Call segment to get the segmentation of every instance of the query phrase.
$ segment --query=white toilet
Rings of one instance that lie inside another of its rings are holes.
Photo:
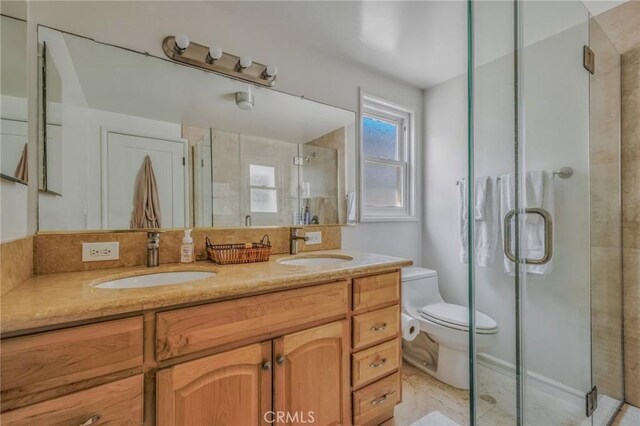
[[[403,349],[403,358],[410,364],[442,381],[458,388],[469,389],[469,365],[468,350],[469,344],[468,307],[447,303],[443,300],[438,287],[437,271],[418,267],[402,268],[402,294],[403,312],[419,321],[421,334],[412,342],[405,342]],[[476,350],[478,354],[494,345],[497,339],[497,322],[485,314],[476,311]],[[433,342],[437,343],[437,355],[434,355],[434,346]],[[429,362],[431,357],[433,362]]]

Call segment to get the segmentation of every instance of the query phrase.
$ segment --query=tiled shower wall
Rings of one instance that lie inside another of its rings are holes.
[[[622,205],[623,227],[623,260],[624,306],[625,357],[625,384],[626,398],[629,403],[640,407],[640,45],[622,55]]]

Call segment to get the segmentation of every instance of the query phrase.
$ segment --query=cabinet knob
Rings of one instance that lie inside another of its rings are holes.
[[[278,357],[277,360],[278,365],[282,365],[281,366],[285,364],[285,356],[282,356],[282,355]]]
[[[79,426],[90,426],[95,424],[100,420],[101,416],[99,415],[95,415],[91,417],[84,422],[78,425]]]
[[[265,361],[262,366],[263,370],[270,370],[272,367],[272,363],[269,361]]]
[[[387,327],[387,323],[383,323],[380,325],[375,325],[370,328],[370,331],[375,332],[382,331],[386,329]]]

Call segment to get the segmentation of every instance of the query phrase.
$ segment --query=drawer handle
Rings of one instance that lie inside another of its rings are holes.
[[[281,366],[285,364],[285,360],[286,360],[285,356],[279,356],[277,359],[277,364]]]
[[[378,368],[386,364],[387,359],[385,358],[380,359],[382,360],[376,361],[370,364],[370,368]]]
[[[385,402],[386,401],[389,394],[388,392],[381,397],[377,399],[371,401],[371,405],[379,405]]]
[[[377,326],[372,326],[370,329],[370,331],[375,332],[382,331],[386,329],[387,328],[387,324],[386,322],[382,324]]]
[[[99,415],[94,415],[84,422],[79,425],[80,426],[90,426],[95,424],[100,420],[101,416]]]
[[[263,370],[267,370],[265,371],[271,370],[272,366],[272,363],[269,361],[265,361],[262,366]]]

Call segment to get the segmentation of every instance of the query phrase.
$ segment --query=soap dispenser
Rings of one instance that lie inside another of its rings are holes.
[[[180,263],[194,263],[195,261],[194,245],[193,240],[191,236],[192,229],[185,229],[184,236],[182,240],[180,256]]]

